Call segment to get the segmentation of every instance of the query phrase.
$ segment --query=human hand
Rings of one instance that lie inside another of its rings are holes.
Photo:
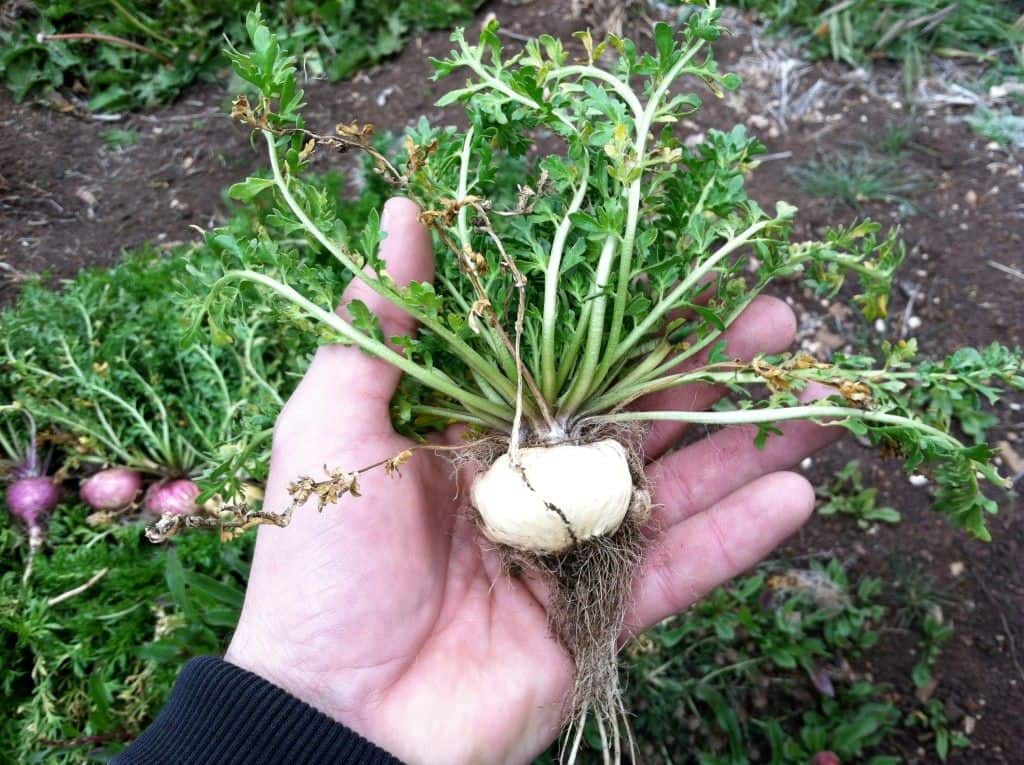
[[[409,763],[525,763],[542,751],[557,736],[573,681],[573,663],[547,629],[543,583],[503,575],[497,552],[483,544],[471,517],[457,510],[465,499],[445,458],[420,450],[403,469],[400,479],[375,470],[360,477],[362,497],[347,497],[319,514],[309,507],[297,509],[288,528],[261,527],[244,608],[226,659],[271,681]],[[647,437],[648,472],[656,505],[651,525],[658,530],[635,585],[635,600],[626,624],[631,635],[685,609],[711,589],[751,567],[802,524],[813,508],[813,489],[801,475],[782,471],[833,439],[832,430],[805,423],[789,423],[759,451],[749,427],[727,428],[670,454],[684,429],[679,424],[659,423]],[[353,469],[391,457],[412,445],[390,427],[389,403],[400,375],[395,368],[352,347],[322,347],[278,420],[266,497],[267,509],[289,506],[288,483],[323,467]],[[397,283],[433,278],[431,241],[412,202],[395,198],[385,207],[382,256]],[[727,332],[728,353],[739,358],[781,351],[791,343],[796,328],[792,311],[778,299],[758,298]],[[719,387],[696,385],[657,394],[639,405],[655,409],[705,409],[725,393]],[[379,316],[386,337],[415,330],[409,318],[355,281],[343,300],[360,299]]]

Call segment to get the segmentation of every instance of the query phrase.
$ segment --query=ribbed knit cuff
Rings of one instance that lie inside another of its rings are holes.
[[[157,718],[130,747],[113,760],[114,765],[309,765],[324,763],[343,765],[401,765],[400,761],[345,727],[257,675],[214,657],[200,657],[187,663],[178,677],[168,702]]]

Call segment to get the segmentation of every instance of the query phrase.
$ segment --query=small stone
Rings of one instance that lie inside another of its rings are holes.
[[[693,148],[703,143],[705,139],[706,135],[703,131],[690,134],[684,140],[684,145],[688,148]]]
[[[1000,454],[1012,473],[1015,475],[1024,472],[1024,456],[1021,455],[1012,447],[1008,441],[1000,441],[996,444]]]
[[[885,334],[887,327],[886,323],[884,319],[879,318],[875,320],[874,326],[874,330],[879,334]]]
[[[919,487],[925,486],[928,482],[928,477],[918,474],[914,474],[910,476],[909,481],[912,486]]]
[[[907,325],[909,329],[914,330],[919,329],[922,325],[922,321],[919,317],[915,316],[911,316],[908,320]]]
[[[823,328],[815,334],[815,339],[820,345],[833,351],[842,348],[845,343],[844,338]]]
[[[92,191],[84,187],[81,187],[76,190],[75,195],[78,198],[88,206],[92,207],[96,205],[98,201],[95,195]]]
[[[976,724],[977,720],[972,716],[968,715],[964,717],[963,724],[963,729],[965,734],[969,736],[973,734]]]
[[[968,206],[972,207],[976,206],[978,197],[974,190],[968,190],[965,195],[965,202]]]
[[[751,127],[760,130],[764,130],[771,126],[772,123],[770,119],[761,114],[751,114],[747,120]]]
[[[813,463],[813,459],[810,457],[806,457],[801,461],[800,466],[802,470],[808,470],[812,467]]]
[[[955,577],[959,577],[964,573],[965,569],[965,564],[961,561],[955,561],[949,564],[949,568],[950,574]]]

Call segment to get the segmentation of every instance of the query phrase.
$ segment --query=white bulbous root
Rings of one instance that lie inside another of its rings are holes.
[[[485,535],[492,541],[523,551],[541,554],[556,554],[595,537],[611,535],[619,528],[631,505],[634,489],[626,448],[616,440],[605,439],[587,444],[560,444],[552,446],[527,447],[516,450],[515,461],[507,451],[475,480],[471,492],[473,504],[481,516]]]

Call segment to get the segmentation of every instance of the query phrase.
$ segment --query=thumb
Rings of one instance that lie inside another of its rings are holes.
[[[371,428],[390,427],[389,405],[401,374],[396,367],[353,346],[335,344],[322,347],[317,353],[300,387],[303,400],[309,403],[320,418],[324,416],[327,402],[340,402],[347,427]],[[420,207],[404,197],[393,197],[385,204],[380,225],[385,235],[379,253],[387,273],[400,288],[413,281],[433,281],[434,260],[429,232],[419,220]],[[347,307],[354,300],[361,301],[378,319],[385,338],[415,334],[417,323],[411,316],[374,291],[360,279],[354,278],[343,294],[337,313],[347,320],[351,320]]]

